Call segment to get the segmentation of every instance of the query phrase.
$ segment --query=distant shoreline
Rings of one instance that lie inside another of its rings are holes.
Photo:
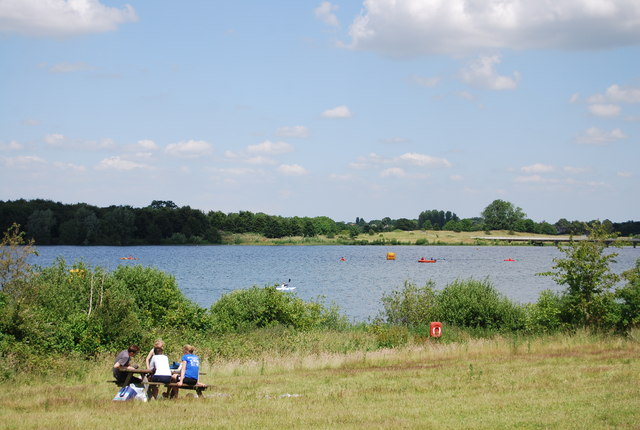
[[[344,235],[338,235],[331,237],[321,235],[313,237],[300,237],[268,238],[255,233],[233,234],[223,234],[221,245],[285,246],[343,245],[348,246],[367,246],[371,245],[386,246],[556,246],[558,242],[569,242],[573,236],[567,235],[552,236],[539,234],[511,232],[503,230],[488,232],[458,232],[442,230],[418,230],[416,231],[398,231],[370,234],[360,234],[354,238]],[[586,240],[581,236],[572,238],[574,240]],[[619,238],[618,241],[633,240],[628,238]]]

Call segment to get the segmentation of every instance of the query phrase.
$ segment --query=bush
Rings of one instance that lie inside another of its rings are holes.
[[[622,329],[627,330],[640,325],[640,259],[638,259],[634,268],[624,272],[622,276],[628,282],[625,286],[616,290],[615,295],[620,302],[620,319],[619,324]]]
[[[564,327],[562,316],[563,308],[563,303],[562,296],[550,290],[546,290],[541,292],[537,302],[526,306],[525,309],[525,327],[528,332],[535,333],[547,333],[557,331]]]
[[[402,346],[408,343],[410,339],[410,334],[407,327],[400,325],[372,324],[369,330],[376,338],[377,346],[380,348],[392,348]]]
[[[384,309],[381,318],[389,324],[401,325],[415,328],[427,324],[435,319],[436,295],[434,288],[434,281],[429,281],[424,287],[418,287],[414,284],[405,280],[404,287],[400,290],[393,291],[389,294],[383,294],[381,301]]]
[[[290,293],[286,293],[276,290],[274,286],[262,288],[255,286],[249,289],[234,291],[221,297],[210,309],[211,327],[214,332],[222,333],[237,331],[241,332],[280,324],[285,326],[303,330],[318,328],[334,328],[346,324],[346,320],[338,314],[337,308],[327,308],[321,303],[307,303]]]
[[[457,280],[446,286],[437,296],[437,305],[436,314],[441,321],[461,327],[516,330],[524,327],[524,311],[498,292],[488,280],[480,281],[471,279],[466,281]]]

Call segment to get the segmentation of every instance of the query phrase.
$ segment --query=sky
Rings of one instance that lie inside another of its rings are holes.
[[[249,0],[225,1],[199,0],[0,0],[0,201],[41,198],[71,204],[148,206],[153,200],[165,200],[205,211],[249,211],[284,216],[327,216],[337,221],[414,218],[427,209],[450,210],[462,218],[476,217],[495,199],[507,200],[535,221],[608,219],[615,222],[640,219],[640,4],[639,0],[367,0],[363,1]]]

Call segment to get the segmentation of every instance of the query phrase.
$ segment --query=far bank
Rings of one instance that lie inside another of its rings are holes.
[[[560,241],[568,241],[573,237],[569,235],[551,235],[517,232],[505,230],[462,232],[446,230],[425,230],[405,231],[397,230],[389,232],[362,234],[353,237],[346,234],[332,235],[318,235],[313,237],[293,236],[281,238],[268,238],[258,233],[222,234],[222,245],[229,245],[382,245],[417,245],[476,246],[498,245],[511,246],[555,246],[555,244],[544,240],[551,238]],[[618,238],[626,245],[631,244],[624,242],[626,238]]]

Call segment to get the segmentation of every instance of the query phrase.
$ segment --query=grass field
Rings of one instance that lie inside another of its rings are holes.
[[[506,230],[491,231],[489,236],[484,231],[464,232],[424,230],[417,231],[396,231],[371,234],[361,234],[353,239],[345,235],[338,235],[332,238],[328,238],[322,235],[311,238],[295,237],[290,237],[274,239],[268,239],[261,235],[253,233],[241,234],[231,234],[223,236],[223,244],[250,245],[333,245],[366,241],[370,244],[382,242],[387,245],[393,244],[408,245],[422,244],[427,245],[485,245],[506,244],[505,242],[497,243],[493,241],[485,241],[474,239],[476,237],[490,236],[501,237],[549,237],[544,235],[529,233],[510,232]],[[570,236],[553,236],[559,239]],[[514,242],[512,246],[518,246]]]
[[[111,357],[87,364],[83,372],[70,368],[67,376],[57,381],[35,377],[3,384],[0,393],[0,428],[9,429],[179,428],[184,429],[207,428],[275,429],[330,428],[358,429],[381,428],[450,429],[541,429],[638,429],[640,424],[640,332],[636,331],[627,339],[586,334],[525,339],[472,340],[450,344],[427,341],[402,349],[346,354],[322,354],[269,357],[253,362],[224,361],[205,364],[202,380],[211,386],[203,398],[195,399],[182,396],[178,400],[111,402],[118,388],[105,382],[110,378]]]

